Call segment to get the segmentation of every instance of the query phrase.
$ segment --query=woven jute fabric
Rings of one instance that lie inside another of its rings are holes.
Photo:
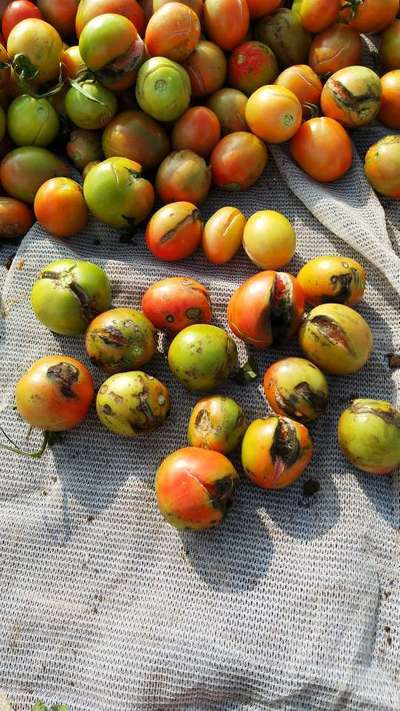
[[[400,516],[398,475],[377,478],[357,473],[340,454],[335,433],[340,411],[356,396],[386,399],[398,404],[399,371],[390,369],[387,355],[400,350],[400,217],[398,204],[378,199],[363,176],[363,151],[383,133],[377,126],[357,132],[353,167],[344,179],[329,187],[315,184],[292,163],[285,148],[274,147],[263,179],[243,195],[214,191],[201,210],[204,219],[226,203],[238,206],[247,215],[264,208],[281,210],[293,223],[299,240],[296,255],[287,270],[295,274],[308,259],[325,254],[341,254],[358,259],[367,268],[368,284],[360,310],[374,333],[374,351],[368,364],[356,376],[329,378],[330,396],[328,413],[310,428],[316,452],[306,473],[286,491],[264,492],[242,478],[232,508],[223,525],[204,533],[178,532],[164,521],[157,510],[153,488],[156,468],[167,453],[186,444],[187,421],[196,396],[187,393],[169,372],[165,358],[166,340],[160,342],[160,352],[145,369],[169,385],[173,404],[170,418],[158,432],[130,440],[116,437],[103,428],[92,409],[84,425],[68,433],[38,462],[1,452],[0,501],[0,685],[15,711],[28,711],[36,698],[68,704],[71,711],[241,710],[400,711]],[[14,386],[21,373],[36,359],[47,354],[70,354],[88,364],[82,338],[56,337],[34,318],[28,296],[39,269],[56,257],[89,259],[106,268],[112,282],[114,306],[139,307],[144,290],[158,278],[185,274],[201,280],[211,291],[215,323],[226,327],[226,304],[234,289],[257,270],[242,252],[225,266],[209,265],[200,251],[180,263],[158,263],[147,250],[140,231],[132,243],[93,220],[83,233],[67,241],[56,240],[35,225],[24,239],[9,271],[3,273],[0,355],[1,425],[22,443],[28,430],[14,410]],[[260,383],[244,387],[229,382],[218,390],[239,400],[250,420],[268,414]],[[255,354],[260,373],[284,354],[300,354],[296,341],[280,350],[272,349]],[[98,386],[106,377],[90,365]],[[242,362],[247,357],[242,345],[238,344]]]

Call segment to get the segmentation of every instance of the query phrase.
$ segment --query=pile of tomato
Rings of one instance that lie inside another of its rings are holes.
[[[254,484],[266,489],[285,488],[303,472],[314,452],[308,425],[323,413],[328,400],[327,375],[355,374],[367,362],[374,344],[369,325],[354,308],[363,297],[366,276],[362,266],[350,258],[322,256],[306,264],[296,277],[282,270],[296,253],[296,233],[286,216],[266,208],[246,218],[234,205],[221,208],[204,224],[199,207],[214,186],[231,193],[248,189],[262,176],[268,161],[268,144],[287,143],[294,162],[314,180],[329,184],[343,177],[353,164],[351,132],[378,119],[388,134],[365,153],[365,174],[376,192],[400,200],[400,96],[400,33],[399,0],[183,0],[36,0],[3,1],[0,46],[0,238],[21,238],[36,219],[54,238],[71,238],[85,228],[90,214],[115,229],[131,232],[144,223],[147,248],[160,261],[184,260],[201,247],[211,265],[229,262],[242,247],[260,271],[238,288],[226,306],[230,331],[250,347],[262,349],[297,338],[305,358],[287,358],[274,363],[264,376],[264,394],[274,414],[248,424],[241,406],[229,397],[208,394],[231,378],[252,379],[251,368],[240,369],[235,341],[228,332],[211,324],[213,307],[206,286],[189,278],[169,278],[153,284],[143,296],[141,310],[111,307],[111,285],[105,272],[94,263],[63,259],[44,266],[32,288],[31,303],[36,317],[53,332],[74,337],[84,333],[87,358],[109,376],[95,396],[99,420],[115,434],[129,437],[147,433],[163,424],[171,405],[167,386],[142,370],[156,353],[158,328],[171,334],[168,361],[171,372],[187,390],[205,394],[195,406],[188,427],[188,447],[167,456],[156,475],[156,491],[160,510],[173,525],[202,529],[220,522],[229,506],[238,476],[227,456],[241,444],[243,470]],[[18,412],[30,424],[48,434],[76,427],[85,417],[94,397],[93,379],[85,364],[64,355],[40,359],[19,380],[15,393]],[[341,416],[337,435],[344,454],[362,472],[389,474],[400,464],[400,413],[388,403],[367,399],[355,400]],[[375,70],[363,65],[363,34],[379,35]],[[71,162],[82,174],[82,184],[71,178]],[[163,204],[153,212],[156,198]]]

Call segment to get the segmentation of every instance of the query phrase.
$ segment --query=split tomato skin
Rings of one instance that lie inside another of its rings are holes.
[[[190,256],[200,244],[203,231],[203,225],[198,208],[190,202],[180,201],[162,207],[152,216],[147,226],[145,236],[147,246],[154,256],[164,261],[176,261]]]
[[[279,86],[283,86],[290,90],[296,95],[302,106],[303,114],[303,119],[307,118],[314,109],[319,106],[321,94],[323,86],[317,74],[307,65],[294,65],[284,70],[277,78],[274,83]]]
[[[331,76],[324,86],[321,96],[321,108],[325,115],[338,121],[348,128],[355,128],[366,125],[376,118],[380,108],[382,92],[381,82],[377,74],[367,67],[361,66],[345,67]]]
[[[400,19],[396,19],[388,29],[382,34],[380,47],[379,51],[380,57],[383,67],[386,71],[400,69]]]
[[[157,329],[165,329],[173,335],[194,323],[210,323],[212,319],[212,308],[210,298],[206,287],[198,281],[188,277],[170,277],[157,282],[151,285],[142,298],[142,308],[144,313]]]
[[[203,250],[209,262],[215,264],[222,264],[231,260],[239,250],[242,244],[244,230],[246,223],[246,217],[235,207],[225,206],[214,213],[209,219],[205,225],[203,233],[202,244]]]
[[[89,215],[81,187],[77,182],[68,178],[58,177],[45,182],[39,189],[35,196],[34,207],[36,219],[50,234],[62,238],[71,237],[83,229],[87,224]]]
[[[312,42],[308,58],[308,62],[310,66],[320,77],[325,78],[346,67],[360,65],[362,56],[362,41],[359,33],[347,25],[341,24],[334,24],[323,32],[316,35]]]
[[[326,303],[342,303],[349,306],[354,306],[362,300],[364,294],[366,282],[366,271],[355,259],[341,256],[331,256],[327,255],[315,258],[306,263],[298,273],[297,278],[303,289],[307,303],[315,305]]]

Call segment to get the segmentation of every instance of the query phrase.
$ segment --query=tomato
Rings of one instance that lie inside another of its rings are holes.
[[[396,19],[393,23],[382,35],[379,52],[381,61],[384,68],[386,70],[400,69],[400,19]]]
[[[23,419],[33,427],[52,432],[68,430],[78,425],[85,419],[94,396],[94,386],[92,376],[86,367],[76,359],[63,355],[56,355],[42,358],[36,361],[24,374],[17,383],[15,393],[17,410]]]
[[[322,31],[330,26],[337,20],[341,4],[341,0],[296,0],[293,4],[292,10],[297,13],[304,28],[313,33],[317,33]]]
[[[380,108],[382,90],[379,77],[369,68],[362,66],[346,67],[337,72],[329,78],[324,87],[321,96],[321,108],[325,115],[338,121],[347,127],[352,128],[366,125],[376,118]]]
[[[283,3],[283,0],[247,0],[248,7],[251,20],[252,19],[257,19],[273,13],[277,10],[280,9]]]
[[[222,49],[226,51],[231,51],[244,40],[249,28],[249,12],[246,0],[205,0],[204,7],[204,22],[207,36]]]
[[[294,65],[284,70],[276,79],[275,84],[285,87],[293,92],[297,97],[302,105],[303,117],[304,118],[314,111],[315,107],[319,105],[322,88],[322,84],[317,74],[307,65]]]
[[[9,90],[9,84],[11,72],[9,65],[9,58],[6,50],[4,46],[0,43],[0,63],[4,66],[0,66],[0,89]]]
[[[85,345],[87,354],[91,361],[107,373],[114,373],[133,370],[144,365],[151,360],[157,349],[156,333],[150,320],[142,313],[134,309],[124,307],[111,309],[98,315],[90,324],[85,334]]]
[[[118,157],[110,157],[91,169],[84,180],[84,197],[91,212],[104,223],[119,229],[132,228],[145,219],[152,209],[154,201],[154,191],[151,183],[142,177],[141,166],[137,163],[126,158]]]
[[[145,238],[148,247],[155,257],[164,261],[174,261],[186,258],[194,252],[201,242],[203,227],[198,208],[193,204],[186,202],[177,202],[162,207],[152,216],[147,226]]]
[[[368,149],[365,159],[365,172],[368,179],[376,191],[387,197],[396,199],[400,199],[400,136],[397,135],[393,136],[386,136]]]
[[[212,309],[209,295],[205,286],[199,282],[188,277],[170,277],[157,282],[151,285],[142,298],[142,310],[156,328],[166,330],[174,334],[195,323],[209,323],[212,318]]]
[[[136,86],[136,99],[141,109],[156,119],[162,121],[174,121],[189,107],[191,92],[191,87],[188,74],[182,66],[167,58],[161,57],[153,57],[142,65],[139,71]]]
[[[399,0],[351,0],[349,9],[347,0],[341,0],[343,10],[341,14],[342,21],[349,22],[349,26],[361,33],[376,33],[380,32],[393,22],[399,10]]]
[[[38,6],[46,20],[65,38],[69,38],[73,37],[75,30],[75,22],[79,1],[80,0],[37,0]]]
[[[7,51],[17,75],[28,79],[32,79],[38,84],[43,84],[57,79],[59,75],[61,54],[63,50],[61,37],[51,25],[40,19],[25,19],[12,29],[7,42]]]
[[[290,357],[274,362],[266,371],[263,381],[264,391],[269,404],[275,413],[306,423],[316,420],[326,409],[328,398],[328,385],[326,377],[314,364],[304,358]]]
[[[58,114],[47,99],[39,99],[26,95],[15,98],[9,107],[8,112],[8,131],[11,138],[16,145],[21,146],[30,146],[35,145],[42,146],[46,146],[54,141],[59,131],[60,125]]]
[[[365,270],[356,260],[341,256],[321,256],[307,262],[302,268],[297,276],[299,282],[303,289],[307,302],[314,305],[326,303],[343,303],[349,306],[353,306],[360,302],[364,294],[366,278]]]
[[[150,19],[147,26],[145,36],[146,48],[151,56],[164,56],[179,63],[187,59],[196,46],[200,37],[201,28],[198,16],[190,7],[178,2],[169,2],[156,11]]]
[[[206,96],[220,89],[224,85],[227,69],[227,64],[225,56],[222,50],[214,43],[203,40],[201,40],[195,49],[183,64],[189,76],[191,85],[191,92],[194,97]]]
[[[70,87],[65,98],[65,104],[67,115],[76,126],[83,129],[100,129],[105,127],[110,121],[116,113],[118,105],[117,100],[114,94],[103,86],[100,82],[88,80]]]
[[[298,130],[302,121],[302,106],[298,98],[291,90],[279,85],[265,85],[252,94],[247,103],[245,114],[247,123],[251,131],[260,138],[267,142],[274,143],[281,143],[290,139]],[[267,115],[269,121],[265,120]]]
[[[233,258],[240,248],[242,244],[243,233],[246,223],[246,217],[235,207],[231,207],[227,206],[220,209],[211,216],[205,225],[203,233],[202,246],[204,252],[209,262],[216,264],[226,263]]]
[[[261,86],[272,83],[276,78],[278,74],[278,65],[274,54],[270,48],[260,42],[253,41],[249,41],[238,46],[231,55],[229,59],[228,70],[228,76],[229,84],[233,87],[244,92],[248,96]]]
[[[115,156],[128,158],[142,165],[145,170],[157,167],[170,151],[169,138],[163,126],[142,111],[133,111],[125,111],[116,115],[104,130],[102,140],[104,154],[107,158]]]
[[[235,132],[248,130],[245,115],[245,111],[248,99],[244,93],[236,89],[224,88],[214,93],[207,101],[207,105],[217,116],[221,124],[222,135],[226,135]]]
[[[76,129],[71,132],[66,148],[67,155],[71,159],[78,170],[82,171],[89,162],[103,159],[103,154],[102,150],[101,137],[100,133],[92,130],[80,129]]]
[[[79,50],[79,46],[75,45],[64,50],[61,56],[62,69],[64,78],[71,79],[76,79],[79,75],[87,70],[86,65],[82,58]]]
[[[85,179],[91,169],[96,166],[100,164],[102,162],[99,160],[94,160],[96,161],[91,161],[85,165],[84,169],[82,171],[82,175],[83,179]]]
[[[359,33],[346,25],[339,24],[335,24],[313,38],[309,54],[309,64],[314,71],[321,77],[327,77],[339,70],[346,67],[360,64],[362,56],[362,43]]]
[[[23,20],[30,18],[43,19],[43,16],[40,10],[34,3],[29,0],[15,0],[8,3],[3,15],[1,29],[4,38],[6,42],[11,31],[17,24]]]
[[[201,18],[203,13],[203,0],[180,0],[178,1],[190,8],[196,13],[199,18]],[[151,6],[150,10],[149,17],[166,4],[172,0],[150,0]],[[145,2],[142,6],[144,7]]]
[[[311,42],[311,36],[303,27],[297,15],[287,8],[282,8],[273,14],[262,18],[255,26],[254,38],[270,47],[274,53],[280,65],[284,67],[294,64],[302,64],[306,63],[309,49]]]
[[[303,170],[314,179],[320,182],[330,182],[342,177],[350,168],[352,164],[352,146],[350,138],[344,128],[335,120],[325,117],[317,117],[305,122],[290,142],[290,151],[292,156]]]
[[[68,178],[59,177],[48,180],[40,187],[35,196],[34,209],[36,218],[42,227],[55,237],[70,237],[77,233],[85,227],[88,221],[88,213],[81,186],[76,182]]]
[[[198,205],[205,200],[209,192],[211,181],[211,172],[204,159],[189,150],[176,151],[167,156],[159,167],[156,177],[156,188],[161,200],[165,203],[181,201],[190,202]]]
[[[220,123],[215,113],[207,107],[201,106],[197,106],[189,109],[179,118],[174,127],[171,136],[172,140],[172,144],[175,150],[189,149],[203,157],[207,157],[219,140],[221,136],[221,128]]]
[[[70,170],[68,165],[53,153],[44,148],[36,146],[26,146],[15,149],[6,155],[2,162],[0,167],[1,183],[9,195],[32,204],[37,191],[43,183],[53,177],[64,176],[69,176]]]
[[[278,269],[286,265],[293,257],[296,247],[296,234],[290,222],[285,216],[278,212],[270,210],[262,210],[254,213],[248,220],[244,229],[243,240],[243,246],[250,259],[261,269]]]
[[[76,19],[76,33],[79,38],[84,26],[93,18],[106,13],[115,13],[125,17],[133,23],[141,37],[144,33],[145,25],[145,19],[144,12],[137,0],[81,0],[79,4]]]
[[[216,185],[227,190],[246,190],[258,180],[267,165],[268,153],[265,144],[256,136],[248,132],[238,131],[227,135],[219,141],[213,150],[210,161],[213,180]]]
[[[380,111],[378,117],[380,121],[390,128],[395,129],[400,129],[400,69],[398,70],[394,70],[381,77],[382,95],[382,99]]]
[[[239,445],[247,427],[247,422],[242,408],[232,399],[225,396],[215,395],[201,398],[196,404],[192,411],[189,422],[187,435],[188,443],[192,446],[196,446],[208,450],[218,451],[224,454],[231,454]]]
[[[29,207],[24,203],[9,197],[0,197],[0,240],[12,240],[22,238],[28,232],[34,221],[33,213]]]

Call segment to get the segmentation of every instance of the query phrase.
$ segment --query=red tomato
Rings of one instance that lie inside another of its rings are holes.
[[[149,249],[157,258],[166,261],[174,261],[186,258],[194,252],[201,242],[203,227],[198,208],[194,204],[187,202],[175,202],[161,208],[151,217],[146,230],[146,242]]]
[[[170,277],[152,284],[143,296],[142,305],[143,312],[156,328],[165,329],[172,333],[177,333],[188,326],[197,323],[209,323],[212,318],[212,312],[210,298],[206,287],[199,282],[188,277]]]
[[[23,20],[29,18],[34,18],[43,19],[43,16],[40,10],[34,3],[29,0],[15,0],[9,3],[5,10],[2,20],[2,33],[6,42],[9,35],[14,26]]]

